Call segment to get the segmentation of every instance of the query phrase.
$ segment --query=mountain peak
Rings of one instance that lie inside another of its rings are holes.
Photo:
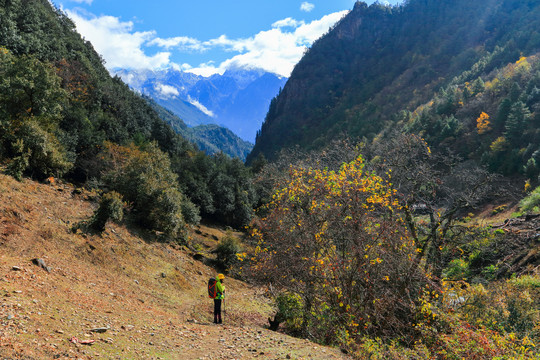
[[[160,105],[170,110],[190,126],[210,124],[218,124],[228,128],[246,141],[254,142],[256,134],[264,119],[271,100],[284,85],[287,79],[258,68],[231,67],[221,75],[215,74],[209,77],[202,76],[172,68],[154,71],[144,71],[123,69],[117,70],[116,75],[120,76],[127,84],[135,90],[153,98]]]

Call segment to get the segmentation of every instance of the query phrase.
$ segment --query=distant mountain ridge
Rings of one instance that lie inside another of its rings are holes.
[[[242,69],[238,68],[228,70],[222,75],[216,74],[209,77],[205,77],[173,69],[167,69],[154,71],[148,70],[135,70],[119,69],[114,72],[120,77],[132,88],[152,98],[160,105],[166,108],[182,119],[189,126],[214,124],[226,127],[246,141],[254,142],[256,134],[260,128],[267,112],[271,100],[285,84],[287,79],[260,69]]]
[[[143,96],[165,122],[169,124],[176,132],[189,141],[197,145],[199,149],[210,155],[213,155],[222,152],[233,158],[236,157],[244,161],[252,149],[253,144],[243,140],[236,135],[229,129],[213,124],[198,125],[194,127],[188,127],[185,122],[171,111],[158,104],[155,100],[145,95]]]

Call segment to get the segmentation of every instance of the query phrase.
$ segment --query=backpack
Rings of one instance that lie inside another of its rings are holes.
[[[216,298],[217,294],[216,283],[216,279],[213,277],[208,280],[208,292],[209,298],[213,298],[212,299]]]

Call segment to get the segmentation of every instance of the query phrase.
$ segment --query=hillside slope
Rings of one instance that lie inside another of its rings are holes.
[[[540,49],[540,5],[537,1],[505,0],[457,1],[411,0],[400,6],[392,7],[375,4],[368,6],[362,2],[357,2],[353,10],[328,33],[316,42],[297,65],[282,92],[273,100],[249,161],[261,153],[271,159],[280,149],[298,145],[304,148],[317,148],[344,134],[352,137],[373,139],[382,129],[394,126],[402,110],[414,111],[421,104],[428,103],[436,92],[450,84],[455,77],[468,71],[478,77],[518,60],[522,56],[532,55]]]
[[[161,106],[154,100],[147,96],[143,96],[149,103],[163,120],[167,123],[179,134],[184,138],[197,145],[198,148],[210,156],[222,152],[232,157],[236,157],[244,161],[254,145],[243,140],[228,129],[214,124],[200,125],[193,127],[188,127],[185,122],[171,111]]]
[[[71,231],[72,225],[89,217],[93,212],[92,193],[76,191],[66,184],[46,185],[26,180],[21,183],[0,174],[0,322],[0,357],[22,359],[128,359],[137,359],[262,358],[285,358],[344,359],[338,350],[326,348],[262,328],[266,318],[272,311],[261,290],[229,278],[224,327],[210,325],[212,305],[206,294],[206,281],[215,271],[192,258],[193,253],[177,246],[153,242],[150,234],[132,227],[109,225],[102,237],[95,235]],[[221,236],[219,230],[202,227],[192,235],[192,241],[204,247],[215,242],[210,235]],[[42,259],[50,272],[32,263],[33,258]],[[90,332],[101,327],[109,327],[105,333]],[[92,345],[81,344],[82,340],[96,340]]]
[[[92,176],[93,163],[104,141],[125,144],[135,141],[157,142],[162,150],[173,156],[182,156],[192,148],[190,143],[176,134],[141,97],[129,89],[118,77],[112,78],[104,66],[103,61],[89,42],[84,40],[76,31],[73,22],[46,0],[27,1],[16,0],[12,1],[0,1],[0,87],[0,112],[2,116],[0,139],[2,149],[0,153],[1,161],[15,158],[19,150],[30,151],[29,165],[22,170],[38,179],[65,174],[76,181],[85,181]],[[18,149],[13,143],[22,140],[23,149]],[[20,129],[16,122],[21,122],[25,125]],[[30,137],[37,138],[33,142]]]
[[[199,215],[237,227],[243,226],[250,220],[256,197],[248,177],[250,172],[241,161],[220,155],[208,156],[197,150],[193,144],[174,131],[140,95],[135,93],[117,76],[112,78],[90,43],[81,38],[72,21],[49,1],[0,0],[0,166],[6,166],[6,173],[18,178],[25,176],[40,180],[53,176],[81,184],[89,180],[101,187],[107,182],[104,170],[107,162],[102,153],[114,148],[131,155],[137,154],[147,158],[138,165],[149,165],[149,159],[159,159],[154,167],[150,165],[145,168],[150,172],[160,168],[169,174],[165,177],[143,175],[143,182],[150,178],[168,179],[169,183],[157,191],[152,190],[153,200],[163,202],[154,209],[169,209],[163,216],[156,216],[150,225],[149,216],[140,216],[146,226],[160,231],[167,229],[168,236],[179,237],[182,221],[198,223]],[[110,184],[107,189],[116,191],[140,208],[139,215],[153,207],[147,197],[143,202],[131,197],[134,193]],[[243,157],[248,149],[235,151],[231,156]],[[236,138],[234,144],[250,147]],[[140,169],[130,174],[140,174],[146,172]],[[220,142],[227,144],[228,139],[221,137]],[[134,184],[136,180],[130,179],[127,183]],[[149,188],[136,185],[139,190]],[[241,173],[242,179],[235,178]]]

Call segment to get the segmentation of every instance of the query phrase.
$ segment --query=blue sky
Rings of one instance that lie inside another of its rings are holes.
[[[144,0],[53,0],[54,4],[61,8],[75,21],[78,30],[87,40],[91,41],[96,49],[105,58],[107,68],[157,69],[172,67],[206,76],[216,73],[222,73],[229,67],[259,67],[286,77],[303,54],[305,48],[324,33],[354,6],[354,0],[230,0],[226,1]],[[388,0],[391,5],[399,0]]]

